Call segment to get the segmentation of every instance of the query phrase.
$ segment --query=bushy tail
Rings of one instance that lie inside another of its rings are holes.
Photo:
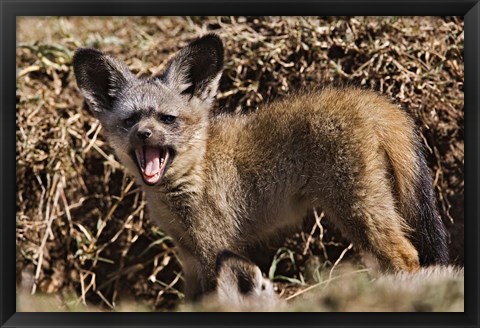
[[[415,138],[415,147],[417,155],[418,170],[412,195],[401,200],[404,208],[411,208],[415,210],[409,214],[409,221],[415,224],[413,227],[415,229],[412,241],[419,252],[420,256],[420,261],[422,265],[440,264],[447,264],[449,260],[449,254],[447,242],[448,236],[445,226],[438,212],[434,192],[431,175],[427,165],[423,145]]]
[[[400,212],[412,230],[410,236],[411,241],[419,253],[420,265],[447,264],[449,260],[447,240],[447,232],[437,209],[432,181],[425,157],[423,146],[415,132],[414,124],[407,114],[397,109],[388,120],[384,120],[385,126],[378,130],[381,142],[391,163],[395,180],[395,188]]]

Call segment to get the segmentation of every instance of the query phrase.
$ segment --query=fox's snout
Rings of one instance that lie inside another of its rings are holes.
[[[137,130],[137,136],[140,140],[144,141],[151,137],[153,133],[152,133],[151,129],[147,128],[141,128]]]
[[[139,122],[136,127],[133,128],[130,134],[130,144],[136,147],[148,145],[146,146],[163,146],[167,143],[166,136],[166,132],[158,126],[147,121],[148,122]]]
[[[165,145],[165,133],[156,128],[152,126],[142,126],[140,125],[137,130],[132,133],[132,143],[139,145],[137,146],[146,145]]]

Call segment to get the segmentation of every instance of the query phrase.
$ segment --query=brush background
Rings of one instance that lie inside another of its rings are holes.
[[[104,138],[99,124],[89,113],[76,87],[71,64],[73,52],[79,47],[95,47],[124,61],[136,75],[151,75],[162,71],[168,59],[180,48],[203,33],[217,32],[225,43],[225,70],[213,114],[227,111],[233,115],[256,110],[262,103],[286,96],[297,89],[326,83],[351,84],[377,90],[391,98],[415,118],[425,145],[441,215],[450,233],[450,252],[452,263],[463,265],[464,243],[464,100],[463,17],[17,17],[17,110],[16,114],[17,206],[16,226],[17,264],[17,311],[142,311],[175,309],[181,299],[181,270],[171,240],[150,222],[142,193],[115,158]],[[288,239],[272,244],[265,252],[262,268],[275,283],[280,294],[286,298],[304,288],[300,283],[315,283],[329,278],[332,269],[349,262],[361,267],[357,250],[328,223],[319,210],[307,216],[304,225]],[[399,310],[385,300],[395,296],[379,293],[366,299],[378,301],[362,301],[364,293],[345,292],[345,299],[356,304],[355,310]],[[362,286],[362,277],[356,279],[344,278],[356,290]],[[429,310],[452,310],[444,304]],[[319,306],[317,310],[332,310],[329,306]],[[332,309],[346,311],[347,306]]]

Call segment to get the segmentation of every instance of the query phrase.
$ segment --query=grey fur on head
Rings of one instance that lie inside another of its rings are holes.
[[[178,95],[186,96],[191,100],[194,96],[203,102],[210,106],[217,91],[223,68],[223,43],[216,34],[207,34],[181,49],[178,53],[169,63],[165,72],[158,79],[164,86]],[[114,101],[119,98],[127,87],[141,80],[133,75],[125,64],[95,49],[87,48],[80,48],[75,53],[73,60],[73,66],[78,86],[93,112],[97,114],[107,110],[112,109]]]

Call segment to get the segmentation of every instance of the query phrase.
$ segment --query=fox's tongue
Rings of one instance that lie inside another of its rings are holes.
[[[160,173],[160,149],[156,147],[148,147],[148,146],[144,148],[145,164],[144,176],[150,177],[154,176],[159,173]]]

